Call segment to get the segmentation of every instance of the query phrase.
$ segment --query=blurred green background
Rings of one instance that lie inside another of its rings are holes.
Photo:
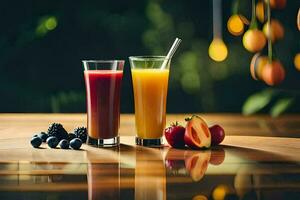
[[[229,54],[226,60],[220,63],[215,62],[208,57],[208,47],[212,39],[212,0],[197,1],[193,0],[134,0],[112,1],[72,1],[66,0],[18,1],[12,0],[2,2],[0,9],[1,16],[0,49],[0,87],[1,95],[0,112],[85,112],[85,91],[81,59],[126,59],[122,89],[121,112],[126,113],[133,112],[133,100],[131,76],[129,68],[128,55],[165,55],[176,36],[183,40],[172,62],[172,66],[169,85],[167,112],[171,113],[192,112],[243,112],[249,114],[259,111],[269,113],[294,112],[300,112],[299,104],[300,72],[294,67],[293,60],[296,53],[300,52],[300,39],[296,26],[296,17],[300,2],[296,0],[289,0],[284,10],[274,10],[271,15],[281,21],[285,28],[285,37],[274,47],[277,56],[286,68],[287,74],[285,81],[279,87],[269,88],[264,83],[255,81],[251,78],[249,70],[252,55],[242,47],[241,36],[235,37],[229,34],[226,27],[227,21],[231,14],[232,0],[222,0],[222,13],[223,38],[229,50]],[[251,0],[240,2],[240,11],[250,20],[251,6]]]

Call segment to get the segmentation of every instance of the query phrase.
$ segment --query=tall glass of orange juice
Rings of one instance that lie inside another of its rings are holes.
[[[137,136],[136,137],[136,144],[144,146],[161,146],[163,133],[166,123],[166,105],[168,86],[169,72],[170,64],[170,60],[164,56],[133,56],[129,57],[131,68],[134,95],[135,111],[135,120]]]

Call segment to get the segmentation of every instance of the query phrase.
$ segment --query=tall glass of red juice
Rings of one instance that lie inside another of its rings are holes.
[[[86,86],[87,114],[87,121],[88,135],[87,144],[99,147],[110,147],[119,145],[119,139],[120,111],[120,93],[124,62],[123,60],[83,60],[85,84]]]

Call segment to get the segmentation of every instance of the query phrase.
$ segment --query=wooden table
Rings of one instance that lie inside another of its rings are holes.
[[[210,125],[216,123],[223,125],[227,135],[222,145],[206,150],[174,149],[167,146],[160,148],[146,148],[133,145],[135,132],[133,115],[121,115],[121,124],[120,128],[121,144],[119,148],[99,149],[83,145],[82,150],[77,151],[73,150],[49,149],[44,143],[40,149],[35,149],[30,146],[29,140],[33,134],[47,129],[51,122],[61,122],[68,131],[72,131],[75,127],[86,125],[85,115],[81,114],[0,114],[0,199],[225,199],[300,199],[300,115],[285,116],[275,119],[265,116],[257,116],[245,117],[234,114],[206,114],[202,115]],[[184,124],[184,117],[190,115],[167,115],[167,122],[178,121]]]

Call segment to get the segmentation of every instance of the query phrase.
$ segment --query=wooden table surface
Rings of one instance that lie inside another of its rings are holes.
[[[0,114],[0,199],[217,199],[300,199],[300,115],[290,115],[274,119],[267,116],[256,116],[246,117],[236,114],[199,114],[210,124],[218,123],[223,126],[226,132],[226,137],[222,145],[206,150],[174,149],[167,146],[160,148],[148,148],[135,146],[134,141],[135,130],[134,123],[134,115],[128,114],[121,115],[121,123],[120,127],[121,143],[119,148],[98,149],[85,145],[78,151],[47,148],[44,143],[40,149],[33,149],[29,142],[32,135],[38,132],[46,130],[51,122],[61,122],[70,133],[76,126],[85,126],[86,118],[84,114]],[[167,115],[168,123],[175,121],[183,122],[188,115]]]

